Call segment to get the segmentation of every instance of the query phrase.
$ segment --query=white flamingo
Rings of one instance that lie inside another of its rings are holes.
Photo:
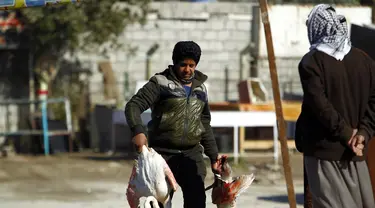
[[[163,205],[164,208],[171,208],[171,202],[170,193],[177,191],[177,183],[174,176],[164,158],[153,149],[143,146],[142,151],[139,155],[133,167],[133,170],[129,182],[126,194],[128,202],[131,208],[147,208],[152,206],[154,208],[159,208],[156,202],[158,202]]]

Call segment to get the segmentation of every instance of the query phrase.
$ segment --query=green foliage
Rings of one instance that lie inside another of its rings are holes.
[[[118,39],[126,26],[137,22],[144,23],[146,19],[146,15],[148,10],[148,4],[151,0],[86,0],[76,4],[71,4],[55,5],[46,7],[21,9],[21,11],[30,33],[31,42],[37,56],[44,53],[54,52],[60,54],[67,51],[74,52],[78,49],[83,50],[91,50],[99,52],[100,46],[107,42],[109,46],[116,47],[121,46]]]
[[[84,0],[79,3],[73,4],[53,5],[45,7],[33,8],[27,8],[20,10],[22,19],[26,26],[26,31],[30,41],[34,56],[34,64],[37,69],[37,62],[46,55],[51,55],[60,57],[57,61],[61,61],[62,55],[68,52],[74,53],[78,51],[85,52],[93,52],[97,54],[105,53],[109,50],[115,50],[125,45],[120,37],[127,26],[136,23],[144,24],[146,20],[146,16],[148,12],[148,6],[151,0]],[[79,79],[78,73],[69,73],[64,67],[60,69],[65,73],[58,73],[57,78],[49,81],[51,89],[50,98],[59,97],[68,97],[71,102],[71,106],[73,122],[77,124],[77,117],[79,113],[79,104],[81,99],[83,84]],[[54,115],[55,119],[65,120],[65,110],[63,104],[56,104],[48,106]]]
[[[52,88],[52,92],[53,92],[51,97],[56,98],[66,97],[70,100],[73,124],[76,130],[77,126],[78,116],[80,112],[79,104],[80,104],[82,93],[84,88],[84,84],[79,79],[79,73],[71,73],[69,74],[64,74],[60,75],[58,79],[55,79]],[[53,114],[54,119],[65,120],[66,116],[65,107],[63,103],[58,103],[56,104],[50,104],[49,107]]]

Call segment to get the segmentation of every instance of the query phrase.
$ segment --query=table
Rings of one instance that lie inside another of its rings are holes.
[[[239,154],[239,140],[238,131],[239,127],[273,127],[274,152],[274,157],[275,163],[278,162],[279,151],[278,146],[278,137],[277,122],[276,113],[269,111],[211,111],[211,127],[234,127],[233,140],[233,149],[234,161],[237,165]]]
[[[211,111],[252,111],[271,112],[275,112],[275,106],[273,102],[269,102],[260,104],[235,103],[226,102],[213,102],[209,104],[210,106]],[[285,121],[290,121],[295,122],[298,118],[301,112],[301,110],[302,102],[298,101],[282,101],[282,106],[284,118]]]
[[[237,165],[239,156],[239,130],[238,132],[239,127],[273,127],[274,154],[274,158],[275,162],[278,162],[279,151],[278,146],[278,138],[277,123],[276,114],[271,111],[211,111],[211,127],[234,127],[233,140],[233,149],[234,161]],[[127,125],[127,123],[123,111],[114,111],[112,118],[112,126],[115,124],[120,124]],[[151,112],[152,111],[148,110],[141,114],[142,121],[146,126],[148,122],[151,119]]]

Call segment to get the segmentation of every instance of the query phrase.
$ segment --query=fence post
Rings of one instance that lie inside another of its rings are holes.
[[[146,56],[146,67],[145,80],[148,80],[151,76],[151,68],[150,63],[152,55],[154,55],[154,54],[159,47],[159,45],[160,44],[156,43],[147,51]]]
[[[39,102],[40,100],[41,102],[42,124],[43,133],[44,143],[44,150],[45,156],[48,156],[49,154],[49,135],[48,124],[47,107],[48,89],[47,84],[43,83],[42,83],[40,88],[38,91]]]
[[[224,91],[225,90],[224,92],[225,96],[225,100],[228,101],[229,101],[229,71],[228,66],[226,66],[224,72],[225,70],[225,87]]]
[[[47,101],[46,99],[42,99],[42,124],[43,128],[44,146],[44,150],[45,156],[48,156],[49,154],[49,142],[48,129],[48,125],[47,108]]]

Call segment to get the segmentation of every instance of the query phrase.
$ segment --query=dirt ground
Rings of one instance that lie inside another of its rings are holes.
[[[46,157],[42,156],[15,156],[4,158],[0,158],[0,199],[1,207],[12,208],[29,206],[30,203],[38,207],[40,205],[47,207],[128,207],[125,197],[126,184],[128,180],[133,163],[133,160],[125,159],[121,155],[112,157],[101,154],[85,153],[74,153],[72,154],[63,154]],[[233,166],[233,171],[234,175],[254,173],[256,177],[251,193],[246,194],[240,199],[238,207],[248,207],[250,202],[254,205],[250,207],[288,207],[285,182],[284,181],[282,165],[278,166],[273,165],[272,158],[261,157],[253,156],[242,159],[238,165]],[[303,179],[302,158],[299,153],[290,154],[290,162],[293,174],[294,185],[296,191],[298,204],[302,207],[302,195]],[[176,207],[182,207],[182,196],[177,194],[176,198]],[[209,170],[206,183],[208,185],[212,183],[214,177]],[[209,193],[207,193],[209,203]],[[97,203],[92,202],[97,199]]]

